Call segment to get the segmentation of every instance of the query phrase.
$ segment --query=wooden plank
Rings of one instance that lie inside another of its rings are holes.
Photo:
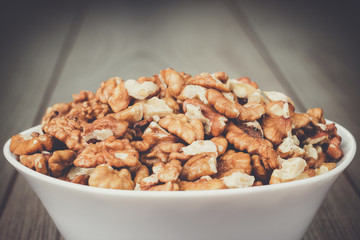
[[[18,132],[38,123],[41,116],[47,104],[43,104],[56,79],[56,70],[61,64],[61,52],[75,12],[77,3],[70,1],[63,1],[59,3],[51,3],[47,1],[20,1],[12,2],[8,1],[0,9],[0,30],[2,34],[0,40],[0,64],[3,68],[0,73],[1,85],[0,91],[1,111],[0,122],[2,126],[0,133],[2,137],[0,142],[2,146],[9,137]],[[40,202],[28,185],[21,178],[17,178],[16,172],[6,161],[2,155],[0,159],[0,239],[58,239],[59,235],[56,228]],[[32,216],[31,221],[23,221],[28,214]],[[41,224],[43,232],[37,230]],[[14,196],[18,202],[14,201]]]
[[[353,103],[358,102],[358,97],[350,87],[345,87],[348,94],[339,92],[343,84],[350,84],[354,89],[358,89],[355,76],[358,70],[350,71],[347,77],[341,79],[341,83],[333,78],[334,71],[340,78],[340,72],[345,70],[343,65],[335,60],[335,52],[327,53],[324,49],[323,43],[333,38],[323,32],[317,32],[321,27],[310,27],[312,23],[316,23],[315,18],[309,19],[309,8],[307,4],[302,10],[298,4],[289,3],[281,9],[282,4],[277,3],[245,1],[244,2],[229,3],[234,15],[241,19],[245,19],[246,28],[250,29],[250,35],[257,40],[257,47],[262,54],[286,82],[285,86],[300,93],[297,97],[303,102],[305,107],[321,106],[325,111],[325,116],[346,126],[358,137],[358,129],[354,131],[356,125],[354,125],[358,112],[351,110]],[[359,195],[358,188],[353,182],[358,180],[351,168],[358,163],[354,163],[349,168],[351,178],[346,174],[341,177],[330,192],[305,236],[304,239],[356,239],[360,238],[359,225],[360,219],[359,214]],[[316,17],[320,18],[318,9],[313,12]],[[354,119],[347,118],[352,114],[356,114]],[[342,101],[348,104],[347,108],[342,105]],[[332,64],[328,67],[329,59]],[[323,61],[316,61],[320,57]],[[337,52],[338,56],[345,57]],[[328,59],[324,65],[324,59]]]

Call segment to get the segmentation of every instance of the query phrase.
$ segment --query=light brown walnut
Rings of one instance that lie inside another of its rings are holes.
[[[239,171],[243,173],[250,174],[252,170],[250,155],[246,153],[240,152],[235,152],[234,150],[230,150],[220,157],[220,158],[217,162],[217,171],[218,169],[217,177],[220,178],[227,176],[229,171]]]
[[[78,155],[74,162],[75,166],[87,168],[91,167],[95,167],[101,164],[107,164],[114,167],[132,167],[138,165],[139,153],[130,145],[129,140],[125,139],[116,139],[113,135],[105,140],[94,144],[88,144],[84,150]]]
[[[203,176],[212,175],[216,173],[217,173],[217,163],[216,159],[217,153],[201,153],[196,155],[191,158],[184,164],[183,169],[181,173],[181,179],[183,179],[189,181],[193,181],[198,179],[202,177]]]
[[[262,163],[262,161],[259,155],[252,155],[251,158],[252,171],[251,176],[252,174],[255,178],[255,179],[260,181],[263,183],[268,183],[270,175],[268,173],[264,167],[264,166]]]
[[[151,187],[145,190],[150,191],[179,191],[179,185],[176,183],[170,182],[166,182],[168,183],[156,185]]]
[[[126,90],[124,81],[121,78],[115,77],[107,80],[106,82],[102,82],[100,87],[96,92],[96,97],[100,102],[109,104],[109,105],[114,112],[119,112],[127,108],[130,102],[130,97],[128,94],[127,90]]]
[[[320,108],[312,108],[307,110],[307,114],[311,117],[311,122],[315,125],[319,123],[324,124],[325,124],[325,121],[323,117],[323,110]]]
[[[256,89],[258,89],[258,85],[254,82],[252,81],[247,77],[240,77],[242,78],[237,78],[236,80],[242,83],[251,85],[253,87]]]
[[[52,136],[48,134],[45,134],[34,137],[17,134],[18,135],[14,135],[11,139],[10,146],[10,151],[16,155],[27,155],[41,152],[42,151],[50,151],[53,149],[54,145],[54,141]]]
[[[215,79],[214,77],[207,73],[202,73],[200,74],[190,78],[186,81],[186,85],[197,85],[201,86],[205,88],[210,88],[218,90],[224,92],[230,92],[230,88],[228,86],[218,79]]]
[[[140,184],[141,182],[144,178],[149,177],[150,173],[149,175],[149,170],[146,166],[142,165],[141,165],[137,170],[135,174],[134,181],[135,184]]]
[[[77,122],[73,120],[71,120],[64,118],[53,118],[47,125],[43,126],[43,131],[55,137],[66,144],[67,147],[72,150],[77,151],[82,150],[86,144],[82,137],[83,128],[80,123]]]
[[[163,183],[170,182],[176,182],[182,170],[181,162],[177,160],[171,160],[170,162],[166,163],[161,162],[159,163],[154,164],[153,168],[152,166],[153,171],[157,176],[161,183],[162,181]]]
[[[179,185],[180,187],[180,191],[192,191],[207,190],[211,190],[226,189],[226,185],[219,179],[212,179],[209,177],[207,178],[201,178],[195,182],[181,181]]]
[[[58,151],[54,151],[50,157],[48,161],[48,164],[51,171],[51,175],[55,177],[59,177],[63,175],[64,171],[68,166],[72,165],[74,160],[76,157],[76,152],[71,150],[60,150]]]
[[[181,150],[185,145],[181,143],[174,142],[168,141],[162,141],[158,142],[150,149],[148,153],[146,152],[141,156],[140,161],[147,166],[151,166],[155,164],[156,163],[162,163],[170,161],[170,154],[179,153]]]
[[[210,75],[213,77],[213,78],[218,80],[225,84],[227,83],[228,78],[228,74],[224,72],[216,72]]]
[[[218,156],[220,156],[226,152],[228,146],[228,142],[224,136],[217,136],[219,137],[214,137],[210,139],[213,143],[214,142],[217,148]]]
[[[185,113],[186,116],[191,119],[199,119],[204,125],[204,129],[206,134],[210,134],[213,136],[219,136],[224,130],[226,125],[227,119],[227,118],[222,115],[218,113],[211,107],[196,99],[188,99],[184,101],[183,105],[183,109]]]
[[[297,129],[302,128],[308,125],[311,121],[311,119],[309,115],[305,113],[293,113],[295,114],[291,116],[291,121],[292,129]]]
[[[115,119],[130,122],[128,123],[133,124],[139,121],[143,118],[144,108],[143,103],[139,102],[121,111],[110,115],[114,117]]]
[[[231,122],[227,127],[227,131],[226,138],[229,142],[234,145],[236,149],[242,151],[246,150],[249,154],[258,154],[261,158],[265,169],[274,169],[279,167],[278,159],[278,155],[274,149],[272,144],[268,140],[251,135],[251,131],[249,132],[247,128],[242,129]]]
[[[168,91],[169,95],[175,97],[179,95],[184,86],[184,80],[181,74],[170,68],[166,68],[168,69],[161,70],[160,73],[160,77],[163,79],[167,86],[167,90],[165,91]]]
[[[121,169],[119,172],[108,165],[104,164],[101,165],[98,165],[90,175],[88,182],[89,186],[104,188],[115,189],[129,190],[133,190],[135,186],[133,181],[132,181],[130,172],[126,169]]]
[[[116,118],[112,116],[109,115],[102,118],[100,118],[89,124],[84,127],[83,137],[86,142],[92,139],[94,139],[102,141],[111,136],[116,136],[114,137],[119,138],[123,136],[126,131],[129,124],[127,121],[114,119]]]
[[[72,95],[74,102],[82,102],[89,101],[96,98],[94,93],[90,91],[86,91],[82,90],[77,94],[72,94]]]
[[[38,154],[26,155],[21,155],[19,158],[20,163],[27,167],[31,169],[35,169],[38,172],[47,175],[49,175],[48,165],[47,162],[50,155],[49,154],[45,154],[37,153]]]
[[[193,119],[189,120],[184,114],[170,114],[163,118],[158,122],[160,126],[166,129],[171,133],[177,136],[185,141],[189,144],[190,144],[194,141],[199,140],[203,140],[204,138],[204,134],[203,125],[201,121],[197,119]]]

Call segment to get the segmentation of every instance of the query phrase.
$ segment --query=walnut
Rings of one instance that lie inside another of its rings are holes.
[[[217,171],[218,169],[217,177],[220,178],[227,176],[229,171],[234,172],[240,172],[248,174],[250,174],[252,170],[250,155],[242,152],[235,152],[234,150],[230,150],[221,156],[217,163]]]
[[[151,175],[142,179],[139,184],[135,187],[135,190],[147,190],[154,186],[159,184],[160,182],[160,181],[155,173]]]
[[[76,157],[76,152],[71,150],[61,150],[53,152],[48,161],[48,164],[51,171],[52,176],[57,177],[61,177],[59,176],[63,175],[64,171],[67,167],[71,165]]]
[[[74,162],[75,166],[88,168],[91,167],[95,167],[101,164],[108,164],[109,166],[120,167],[130,167],[135,166],[138,162],[139,155],[137,151],[130,145],[129,140],[125,139],[116,139],[113,135],[105,140],[94,144],[88,144],[85,148],[77,157]]]
[[[180,191],[190,191],[207,190],[211,190],[226,189],[226,185],[224,184],[222,180],[218,179],[211,179],[210,177],[206,178],[203,177],[198,180],[194,182],[181,181],[179,185],[180,187]]]
[[[223,177],[220,179],[223,181],[227,188],[242,188],[251,187],[254,183],[255,179],[254,177],[240,171],[238,171],[232,170],[231,172],[227,172],[227,174]]]
[[[255,181],[253,185],[253,187],[256,186],[263,186],[264,184],[260,181]]]
[[[315,169],[316,175],[320,175],[326,173],[330,171],[336,167],[336,163],[330,162],[328,163],[324,163],[317,168]]]
[[[183,114],[170,114],[160,120],[159,123],[160,126],[166,129],[171,133],[177,136],[185,141],[190,144],[194,141],[204,139],[204,136],[203,125],[200,120],[196,119],[192,119],[190,120]]]
[[[169,106],[175,107],[174,106],[174,102],[173,102],[168,98],[160,99],[156,97],[147,100],[143,102],[144,106],[144,119],[155,118],[156,115],[159,119],[167,115],[174,113],[175,111],[174,109]],[[167,104],[169,102],[170,106]]]
[[[69,149],[77,151],[82,150],[86,143],[83,139],[81,135],[83,130],[83,128],[80,123],[76,122],[76,121],[64,118],[53,118],[47,125],[43,126],[43,131],[55,137],[66,144],[66,145]]]
[[[202,153],[206,153],[210,152],[217,153],[217,148],[216,144],[212,141],[208,140],[198,140],[191,143],[191,144],[181,149],[184,154],[189,155],[196,155]]]
[[[167,85],[168,86],[167,90],[170,96],[176,97],[177,96],[180,94],[184,86],[184,80],[181,74],[178,73],[174,70],[170,68],[166,68],[168,69],[161,70],[160,73],[161,78],[162,78]]]
[[[78,94],[74,94],[72,95],[74,102],[82,102],[89,101],[95,99],[95,94],[93,92],[89,91],[85,91],[81,90]]]
[[[251,135],[251,129],[244,128],[244,130],[236,126],[231,122],[227,127],[226,139],[238,149],[241,151],[247,150],[246,151],[251,154],[256,154],[260,155],[262,161],[265,169],[274,169],[278,167],[278,155],[274,149],[272,144],[267,140]]]
[[[54,145],[54,141],[51,135],[47,134],[40,135],[36,137],[33,137],[20,134],[16,134],[18,135],[14,135],[11,139],[10,146],[10,151],[16,155],[27,155],[40,152],[45,150],[46,151],[50,151],[53,149]]]
[[[305,154],[303,158],[307,161],[307,163],[308,167],[312,168],[312,167],[316,168],[318,167],[325,162],[327,157],[325,153],[323,151],[321,147],[322,146],[315,146],[315,147],[311,144],[306,144],[308,145],[304,145],[303,149],[305,150]]]
[[[43,174],[48,175],[49,173],[47,165],[47,162],[49,155],[47,154],[36,153],[38,154],[28,155],[21,155],[19,158],[20,163],[27,167],[31,169],[35,169],[38,172]]]
[[[140,161],[147,166],[152,166],[156,163],[167,162],[171,159],[170,154],[178,153],[185,146],[183,145],[185,144],[168,141],[160,141],[152,147],[148,153],[146,152],[142,155]]]
[[[143,100],[149,97],[152,97],[156,95],[157,92],[158,94],[159,88],[157,84],[151,81],[144,81],[141,83],[138,82],[132,79],[128,79],[130,80],[125,81],[125,87],[129,95],[130,96],[136,99]]]
[[[258,85],[254,82],[252,81],[247,77],[242,77],[235,80],[239,81],[238,82],[251,85],[253,87],[256,89],[258,89]]]
[[[188,79],[186,82],[186,85],[198,85],[206,88],[210,88],[218,90],[224,92],[230,92],[230,88],[225,84],[219,80],[207,73],[202,73],[198,75]]]
[[[311,109],[308,109],[307,113],[310,117],[311,118],[311,122],[315,125],[319,123],[324,124],[325,124],[325,121],[323,117],[323,110],[320,108],[315,108]]]
[[[111,108],[114,112],[119,112],[127,108],[130,102],[130,98],[126,89],[124,81],[120,78],[116,77],[108,79],[106,82],[102,82],[100,87],[96,92],[96,97],[100,102],[104,103],[108,103]]]
[[[285,137],[289,135],[292,129],[290,115],[289,104],[282,102],[278,101],[267,104],[266,109],[267,114],[263,120],[261,125],[264,133],[264,136],[274,144],[279,145]]]
[[[167,183],[154,186],[153,186],[146,190],[148,191],[179,191],[179,185],[177,183],[167,182]]]
[[[242,77],[244,78],[234,79],[229,79],[228,83],[229,83],[230,88],[235,95],[239,98],[243,99],[247,99],[249,103],[250,101],[248,100],[251,100],[259,103],[263,101],[261,94],[256,83],[250,81],[248,77]]]
[[[132,124],[133,124],[139,121],[143,118],[144,111],[144,107],[143,103],[137,103],[117,113],[113,114],[109,114],[109,115],[114,117],[115,119],[120,120],[126,121]]]
[[[90,177],[88,181],[89,185],[90,186],[97,187],[114,189],[133,190],[135,185],[131,178],[131,176],[130,172],[126,169],[121,169],[119,172],[108,165],[104,164],[97,166],[91,174],[90,172]]]
[[[289,97],[282,93],[274,91],[263,91],[264,95],[268,98],[270,102],[275,102],[279,101],[290,104],[293,107],[295,107],[295,105],[291,99]]]
[[[144,178],[149,177],[149,171],[147,167],[143,165],[142,165],[137,169],[134,179],[134,183],[136,184],[140,184],[140,183]]]
[[[236,118],[238,117],[240,113],[238,107],[238,105],[234,102],[232,102],[226,98],[224,96],[222,93],[213,89],[208,89],[206,93],[206,97],[210,105],[211,105],[220,113],[224,115],[229,118]]]
[[[255,178],[263,183],[267,183],[269,179],[269,175],[267,171],[265,169],[262,163],[262,161],[259,155],[252,155],[251,158],[252,171],[251,175],[255,176]]]
[[[254,121],[260,118],[265,112],[265,108],[263,104],[255,103],[248,103],[243,106],[237,102],[233,102],[225,97],[223,94],[213,89],[208,89],[206,95],[208,102],[220,113],[224,115],[229,118],[237,118],[242,121]]]
[[[183,105],[183,109],[185,113],[186,116],[190,119],[199,119],[204,125],[204,129],[206,134],[210,134],[213,136],[219,136],[224,130],[226,125],[227,119],[227,118],[217,112],[209,106],[196,99],[188,99],[184,101]]]
[[[340,147],[341,142],[341,138],[339,137],[333,137],[330,141],[327,149],[326,152],[330,157],[336,160],[338,160],[343,157],[343,152]]]
[[[115,119],[113,116],[109,115],[102,118],[96,120],[92,123],[84,127],[84,130],[83,137],[86,142],[92,139],[96,139],[101,141],[111,136],[115,136],[117,138],[121,138],[126,131],[128,126],[129,125],[127,121],[119,120]]]
[[[82,168],[74,166],[69,170],[69,171],[66,176],[66,180],[71,182],[86,185],[88,185],[88,180],[90,175],[93,171],[96,168]]]
[[[298,139],[295,135],[291,136],[287,136],[289,137],[283,139],[281,144],[278,146],[277,151],[280,157],[283,158],[287,158],[300,157],[304,156],[305,152],[305,150],[299,147],[300,143]]]
[[[170,182],[176,182],[182,170],[181,162],[177,160],[173,160],[165,164],[161,162],[160,163],[156,163],[153,167],[153,171],[157,176],[161,183],[162,181],[163,183]]]
[[[214,142],[217,148],[218,157],[219,156],[220,156],[225,153],[226,149],[227,151],[228,142],[225,137],[221,136],[217,136],[219,137],[215,137],[211,139],[209,140],[213,142]]]
[[[49,123],[53,118],[62,117],[64,116],[70,111],[71,107],[71,103],[57,103],[47,109],[42,119],[41,123],[42,127],[43,127]]]
[[[300,180],[310,178],[316,176],[316,171],[313,169],[306,169],[305,171],[304,169],[304,173],[303,171],[299,176],[294,179],[295,180]]]
[[[281,169],[275,169],[271,175],[270,184],[276,184],[278,183],[291,181],[298,177],[302,172],[304,172],[306,166],[306,162],[304,159],[300,158],[290,158],[292,159],[285,160],[282,164],[282,165]]]
[[[221,82],[226,84],[228,80],[228,76],[227,73],[223,72],[216,72],[210,75],[212,76],[212,77],[217,80],[221,81]]]
[[[217,172],[216,164],[217,166],[216,159],[217,153],[201,153],[196,155],[191,158],[184,164],[183,169],[181,173],[181,178],[185,180],[192,181],[196,180],[203,176],[216,174]]]
[[[308,125],[311,121],[311,119],[309,115],[305,113],[293,113],[295,114],[291,116],[291,119],[292,129],[297,129],[302,128]]]
[[[195,99],[200,101],[205,104],[209,104],[208,103],[206,96],[206,93],[207,89],[203,87],[196,85],[186,85],[183,89],[179,96],[177,98],[182,101],[186,100],[187,99]]]

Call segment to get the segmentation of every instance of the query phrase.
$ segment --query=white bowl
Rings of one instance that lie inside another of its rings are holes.
[[[249,188],[205,191],[171,192],[153,192],[104,189],[80,185],[64,181],[38,173],[22,165],[9,150],[9,139],[4,146],[4,154],[7,159],[25,178],[37,194],[55,223],[64,238],[69,240],[88,239],[158,239],[174,240],[193,239],[253,239],[275,239],[280,240],[301,239],[311,222],[327,193],[335,181],[353,159],[356,149],[355,139],[349,131],[337,124],[338,133],[343,139],[341,146],[344,152],[344,157],[335,169],[325,174],[307,179],[274,185],[261,186]],[[25,134],[37,131],[41,128],[37,126],[22,132]]]

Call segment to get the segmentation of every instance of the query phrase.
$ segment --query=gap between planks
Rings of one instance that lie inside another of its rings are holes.
[[[49,81],[34,119],[32,123],[32,126],[38,125],[49,103],[49,101],[60,78],[62,72],[76,40],[81,28],[83,22],[90,4],[90,2],[86,1],[78,1],[76,8],[76,11],[74,15],[64,41],[61,47],[60,54],[59,54]],[[14,187],[14,185],[18,176],[18,172],[14,170],[10,180],[10,182],[5,192],[5,196],[0,206],[0,218],[1,218],[6,207]],[[57,239],[60,239],[60,234],[58,233]]]
[[[302,111],[307,111],[305,106],[300,99],[300,98],[296,92],[287,80],[280,68],[273,58],[265,45],[253,28],[243,13],[241,7],[239,7],[237,3],[236,5],[233,0],[222,0],[227,8],[239,25],[241,26],[253,43],[255,47],[263,58],[279,81],[284,88],[291,96],[298,108]],[[357,195],[360,198],[360,189],[356,185],[354,181],[351,177],[347,170],[345,168],[344,174],[347,181]]]

